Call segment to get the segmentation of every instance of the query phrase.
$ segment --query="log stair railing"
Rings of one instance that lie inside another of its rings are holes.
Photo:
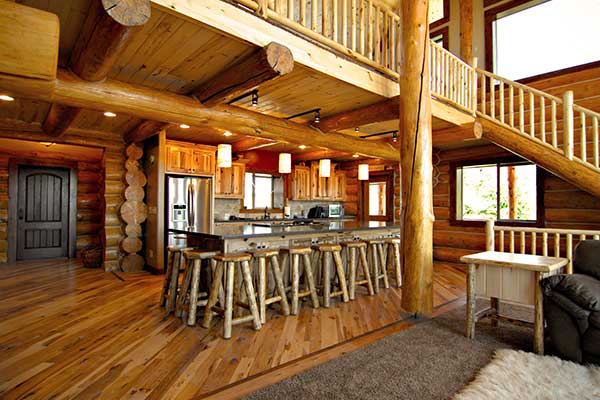
[[[573,251],[576,245],[582,240],[600,240],[600,231],[590,230],[518,227],[500,226],[495,225],[494,221],[487,221],[486,226],[486,250],[503,251],[513,253],[561,257],[565,257],[569,259],[565,272],[570,274],[573,273],[572,262]]]

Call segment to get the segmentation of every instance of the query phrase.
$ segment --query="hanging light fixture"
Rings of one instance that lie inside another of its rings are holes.
[[[329,159],[321,159],[319,162],[319,177],[326,177],[326,178],[330,177],[331,173],[331,160]]]
[[[280,153],[279,156],[278,172],[282,174],[292,173],[291,172],[291,154],[289,153]]]
[[[219,144],[217,148],[217,166],[221,168],[230,168],[232,165],[232,146],[229,144]]]
[[[369,165],[367,164],[359,164],[358,167],[358,180],[369,180]]]

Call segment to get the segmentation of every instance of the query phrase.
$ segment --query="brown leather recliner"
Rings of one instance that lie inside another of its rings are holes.
[[[581,363],[591,363],[600,364],[600,240],[586,240],[580,242],[574,251],[572,275],[556,275],[545,278],[541,282],[544,299],[544,316],[546,323],[546,332],[549,336],[557,355],[565,359]]]

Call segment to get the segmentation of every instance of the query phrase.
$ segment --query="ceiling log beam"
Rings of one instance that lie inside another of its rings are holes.
[[[211,107],[220,104],[227,103],[257,88],[262,84],[292,71],[294,66],[294,60],[291,52],[287,47],[271,41],[267,46],[258,49],[248,57],[224,71],[195,90],[193,94],[206,106]]]
[[[144,25],[150,19],[150,0],[93,0],[80,34],[72,52],[70,62],[70,69],[82,79],[93,82],[104,80],[115,62],[120,51],[126,44],[134,27]],[[66,131],[82,110],[75,107],[61,106],[53,104],[43,124],[44,131],[50,136],[57,137]]]
[[[372,123],[396,119],[398,118],[398,102],[399,96],[394,97],[378,102],[371,105],[348,111],[341,112],[327,117],[322,118],[318,126],[323,132],[338,131],[355,128]]]
[[[259,149],[272,146],[277,144],[279,142],[272,140],[253,137],[246,137],[232,143],[232,152],[237,153]]]
[[[347,157],[353,153],[338,151],[334,151],[330,150],[320,149],[321,150],[316,150],[308,152],[300,153],[291,155],[294,162],[301,161],[311,161],[318,160],[326,158],[327,159],[333,159],[343,157]]]
[[[210,127],[228,130],[241,135],[252,136],[288,143],[303,144],[367,156],[395,160],[399,160],[400,156],[397,150],[388,143],[359,139],[338,132],[324,133],[314,128],[287,120],[227,105],[220,105],[209,109],[190,97],[107,79],[101,82],[84,81],[72,73],[59,68],[56,81],[45,81],[0,74],[0,89],[10,90],[18,96],[100,111],[108,109],[140,118],[161,121],[167,123],[186,124],[197,127]],[[145,139],[138,136],[137,141]]]

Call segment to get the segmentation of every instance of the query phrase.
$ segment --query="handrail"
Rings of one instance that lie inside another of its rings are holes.
[[[545,256],[549,256],[549,236],[551,237],[553,249],[553,254],[555,257],[566,256],[569,260],[566,270],[567,273],[572,274],[572,260],[574,245],[574,241],[586,240],[589,236],[594,240],[600,240],[600,231],[590,230],[566,229],[496,226],[492,220],[486,222],[486,250],[491,251],[495,250],[502,251],[506,251],[505,238],[505,233],[508,233],[508,251],[514,254],[516,249],[515,234],[519,234],[519,244],[518,249],[521,254],[529,254],[536,255],[538,252],[538,244],[537,239],[539,233],[541,236],[541,253]],[[496,246],[496,233],[498,231],[498,243]],[[562,247],[563,237],[565,243],[564,250]],[[578,236],[580,239],[573,239]]]
[[[473,66],[466,63],[450,52],[434,42],[430,40],[430,81],[431,91],[433,95],[466,111],[474,113],[476,108],[477,82]]]

